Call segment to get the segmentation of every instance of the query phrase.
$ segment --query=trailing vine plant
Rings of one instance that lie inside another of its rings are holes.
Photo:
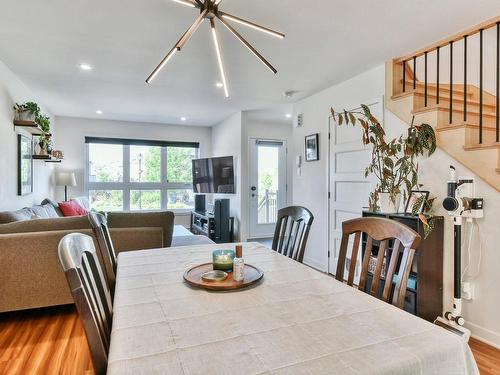
[[[405,199],[410,195],[412,190],[420,190],[421,186],[418,182],[418,163],[416,159],[421,156],[430,156],[436,151],[436,137],[433,128],[427,124],[414,125],[414,118],[406,134],[388,141],[384,129],[378,120],[371,112],[367,105],[361,105],[360,109],[336,111],[331,107],[331,115],[338,126],[361,126],[363,133],[363,145],[372,145],[372,160],[365,170],[365,177],[371,174],[375,175],[378,181],[375,189],[370,195],[369,200],[370,210],[377,211],[379,193],[389,193],[390,198],[394,203],[398,195],[402,193]],[[420,217],[427,235],[432,231],[432,216],[424,214],[431,211],[433,200],[428,199],[423,206],[428,209]],[[420,206],[414,205],[413,209]]]

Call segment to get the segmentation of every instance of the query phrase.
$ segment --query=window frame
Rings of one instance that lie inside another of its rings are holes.
[[[168,190],[182,189],[193,190],[192,182],[188,183],[171,183],[167,181],[168,158],[168,147],[172,147],[191,148],[195,149],[195,159],[200,157],[200,148],[199,143],[191,142],[171,142],[107,138],[85,137],[85,165],[84,188],[86,196],[90,197],[90,190],[123,190],[123,212],[138,212],[167,210],[179,213],[192,212],[191,208],[182,208],[168,209]],[[89,146],[91,143],[110,144],[118,144],[122,145],[123,159],[123,182],[93,182],[89,181],[90,165],[90,153]],[[161,178],[160,182],[130,182],[130,145],[146,146],[161,147],[160,162],[161,174]],[[130,193],[133,190],[160,190],[161,194],[161,204],[159,210],[131,210]]]

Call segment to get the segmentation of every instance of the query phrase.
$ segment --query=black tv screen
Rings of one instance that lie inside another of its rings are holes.
[[[235,194],[233,156],[228,156],[226,157],[221,157],[201,159],[196,159],[192,160],[193,178],[193,189],[195,193]]]

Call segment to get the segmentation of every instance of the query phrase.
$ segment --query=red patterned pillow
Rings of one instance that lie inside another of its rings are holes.
[[[59,207],[61,211],[65,217],[76,216],[83,216],[88,214],[89,213],[76,202],[74,201],[69,201],[67,202],[63,202],[59,203]]]

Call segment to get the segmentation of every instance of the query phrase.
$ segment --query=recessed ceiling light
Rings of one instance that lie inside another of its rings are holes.
[[[81,63],[79,66],[81,70],[88,71],[92,70],[94,68],[90,65],[85,63]]]
[[[289,119],[292,117],[292,114],[288,113],[284,116]]]
[[[216,85],[217,88],[222,88],[223,87],[223,83],[218,82]]]
[[[188,119],[185,117],[181,117],[181,119],[180,117],[181,121],[185,121]]]
[[[103,114],[103,111],[101,110],[96,110],[96,114],[101,115]]]

